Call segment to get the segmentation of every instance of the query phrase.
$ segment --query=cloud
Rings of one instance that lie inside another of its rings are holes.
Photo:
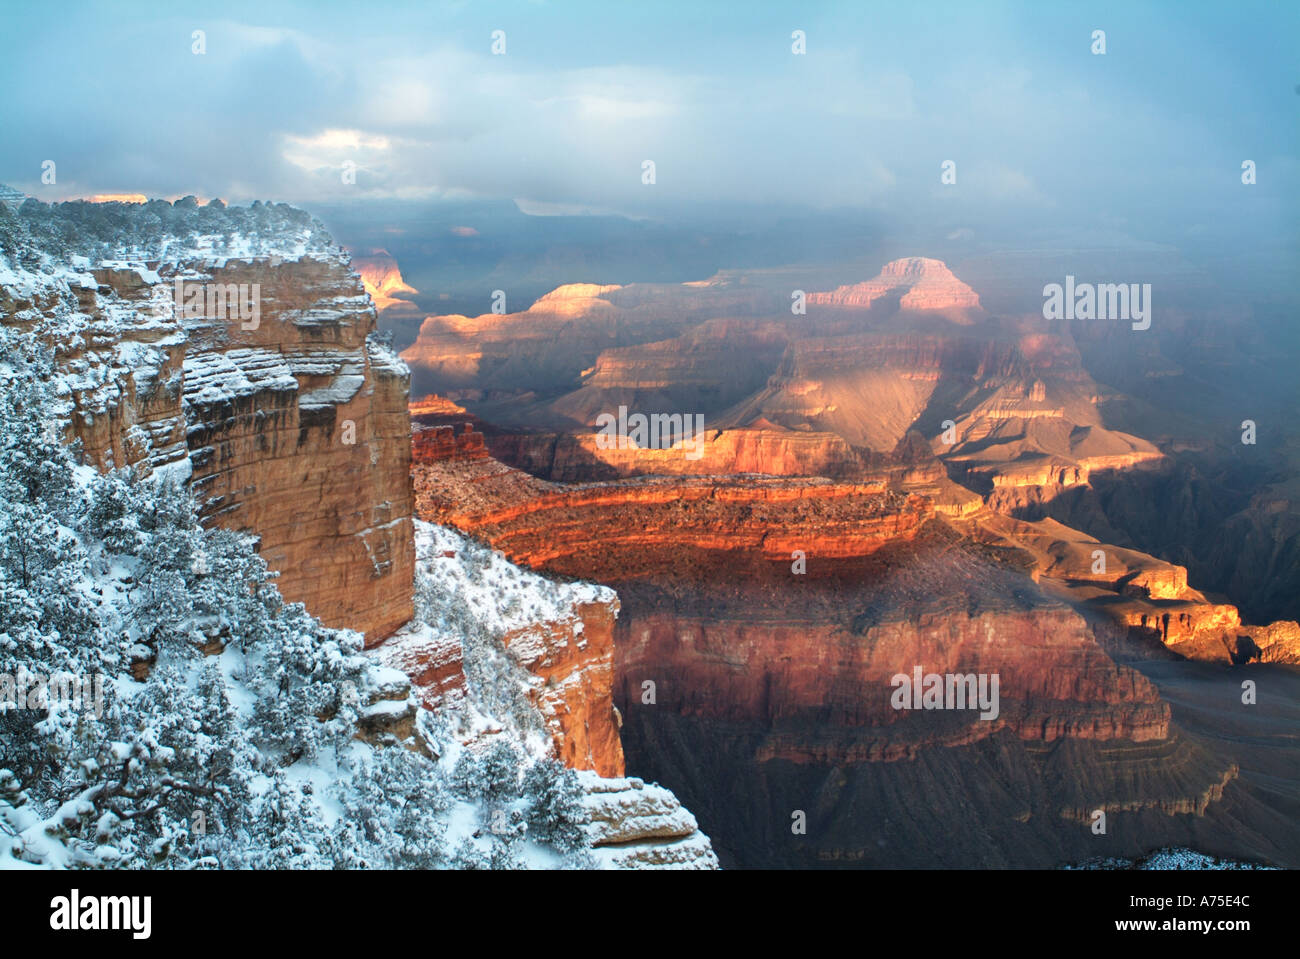
[[[42,76],[39,92],[9,99],[0,151],[0,179],[49,199],[103,193],[183,194],[312,202],[420,197],[514,197],[528,211],[610,213],[658,219],[721,210],[877,211],[909,223],[934,222],[940,236],[959,226],[1031,218],[1067,225],[1122,215],[1146,223],[1153,207],[1193,223],[1247,215],[1237,192],[1206,192],[1203,185],[1238,165],[1248,146],[1265,167],[1256,195],[1279,208],[1274,223],[1284,223],[1297,202],[1276,192],[1296,168],[1296,134],[1274,102],[1243,95],[1259,72],[1246,51],[1226,52],[1209,71],[1172,86],[1162,80],[1191,28],[1205,29],[1217,14],[1198,12],[1193,25],[1148,39],[1143,58],[1089,57],[1065,14],[1043,14],[1051,30],[1011,6],[986,13],[951,8],[938,17],[904,7],[866,14],[848,7],[808,13],[808,54],[792,55],[786,17],[770,11],[720,32],[634,12],[513,8],[508,56],[492,56],[487,38],[496,18],[475,5],[379,6],[365,16],[293,5],[286,10],[232,0],[225,20],[207,21],[207,54],[195,57],[189,45],[195,18],[162,8],[126,20],[91,5],[57,23],[19,12],[0,59],[0,81],[17,91]],[[1208,110],[1220,89],[1234,91],[1240,111]],[[42,187],[39,162],[58,161],[58,187]],[[957,162],[957,186],[940,184],[940,163]],[[656,163],[656,184],[640,180],[644,160]],[[346,160],[357,165],[355,184],[339,177]],[[1123,35],[1127,25],[1117,13],[1111,35]]]

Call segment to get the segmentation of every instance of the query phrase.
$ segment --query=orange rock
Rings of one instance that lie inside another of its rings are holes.
[[[614,627],[619,608],[617,598],[610,604],[595,602],[578,605],[576,616],[556,623],[542,623],[504,636],[504,644],[524,667],[546,681],[534,690],[534,700],[549,726],[559,759],[573,769],[590,769],[607,778],[624,775],[624,757],[614,716],[613,689]]]

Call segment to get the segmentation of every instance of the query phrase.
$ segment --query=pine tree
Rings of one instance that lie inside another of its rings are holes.
[[[532,836],[565,852],[585,849],[590,845],[582,826],[589,819],[582,800],[584,793],[574,771],[551,759],[542,759],[531,765],[524,776],[523,793],[528,803],[526,817]]]

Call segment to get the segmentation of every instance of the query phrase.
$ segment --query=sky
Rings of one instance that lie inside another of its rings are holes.
[[[1177,245],[1207,237],[1238,250],[1255,242],[1300,251],[1300,3],[709,3],[386,3],[170,2],[5,5],[1,34],[0,181],[47,200],[111,193],[279,200],[306,205],[384,199],[512,199],[528,214],[608,213],[664,221],[845,210],[923,221],[948,236],[1058,234],[1057,242]],[[56,183],[40,182],[45,160],[56,162]],[[1246,160],[1255,163],[1256,184],[1240,182]],[[1095,30],[1105,30],[1105,54],[1093,53]],[[791,51],[796,29],[804,32],[806,53]],[[642,182],[646,160],[655,163],[655,183]],[[205,53],[194,53],[194,30],[203,30]],[[491,50],[497,30],[504,31],[504,54]],[[946,160],[957,182],[940,182]]]

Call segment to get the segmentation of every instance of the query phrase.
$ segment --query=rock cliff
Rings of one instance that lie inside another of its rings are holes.
[[[417,619],[372,650],[380,661],[407,673],[426,708],[453,706],[464,697],[467,683],[477,683],[479,700],[507,702],[515,688],[543,719],[544,727],[536,732],[553,744],[553,754],[571,768],[621,777],[624,761],[612,700],[613,630],[621,606],[613,590],[588,584],[561,584],[510,564],[503,556],[440,526],[417,522]],[[496,659],[467,661],[467,643],[470,650],[492,649]],[[422,613],[420,607],[444,610],[439,618]]]
[[[37,252],[30,269],[8,269],[0,278],[0,309],[5,321],[39,330],[52,346],[69,391],[68,439],[81,440],[88,461],[102,469],[132,466],[189,477],[202,503],[204,521],[254,533],[286,599],[301,601],[328,625],[356,629],[373,642],[410,620],[413,565],[407,370],[398,358],[372,337],[376,315],[359,279],[323,229],[299,211],[265,213],[260,232],[240,232],[248,211],[184,210],[157,201],[119,211],[126,234],[153,216],[190,217],[211,231],[197,234],[177,226],[131,244],[96,245],[89,239],[97,221],[90,218],[80,241],[89,253],[56,258]]]
[[[344,257],[306,257],[291,263],[237,262],[199,274],[202,283],[259,283],[263,289],[261,323],[252,331],[206,318],[185,321],[189,342],[185,367],[184,393],[194,484],[205,503],[205,515],[224,525],[258,532],[264,557],[281,573],[280,588],[331,625],[348,625],[375,641],[409,621],[413,563],[411,516],[409,422],[406,406],[408,373],[397,358],[372,339],[374,310]]]
[[[1152,836],[1190,842],[1186,813],[1214,819],[1244,807],[1263,817],[1256,791],[1233,791],[1237,768],[1179,731],[1153,682],[1116,658],[1057,587],[1076,573],[1074,554],[1025,534],[1018,539],[996,525],[1010,519],[991,512],[948,517],[920,496],[889,488],[887,481],[739,477],[664,477],[557,486],[487,460],[449,460],[416,467],[417,511],[472,532],[523,564],[615,585],[623,608],[615,626],[614,702],[633,770],[670,784],[705,825],[724,864],[895,865],[1053,864],[1089,854],[1089,831],[1078,810],[1101,808],[1128,813],[1122,845],[1136,850]],[[892,678],[917,666],[928,672],[997,675],[1001,683],[998,715],[987,720],[963,711],[898,711],[891,702]],[[1114,588],[1148,596],[1182,589],[1179,578],[1131,556],[1115,560]],[[925,836],[941,822],[963,837],[937,859]],[[898,819],[898,796],[925,794],[930,813]],[[800,810],[815,824],[803,838],[790,833],[790,816]],[[866,810],[893,809],[884,822]],[[1077,819],[1077,833],[1058,824]]]
[[[189,198],[174,205],[155,200],[133,210],[72,204],[67,211],[37,206],[26,223],[0,218],[0,320],[37,332],[54,350],[65,415],[50,427],[81,443],[87,461],[101,469],[130,467],[191,482],[206,522],[254,534],[283,594],[329,624],[364,632],[370,654],[387,666],[381,686],[362,691],[362,737],[375,742],[414,741],[419,722],[458,724],[468,743],[504,733],[535,758],[551,756],[592,775],[584,780],[598,864],[614,868],[717,868],[709,841],[668,790],[621,778],[624,762],[612,697],[613,631],[620,604],[611,589],[587,584],[560,584],[528,572],[451,532],[421,524],[418,587],[407,369],[375,333],[376,309],[346,256],[311,217],[286,207],[200,208]],[[413,445],[421,462],[480,462],[488,456],[481,434],[436,427],[423,432]],[[400,278],[384,275],[376,291],[400,292]]]

